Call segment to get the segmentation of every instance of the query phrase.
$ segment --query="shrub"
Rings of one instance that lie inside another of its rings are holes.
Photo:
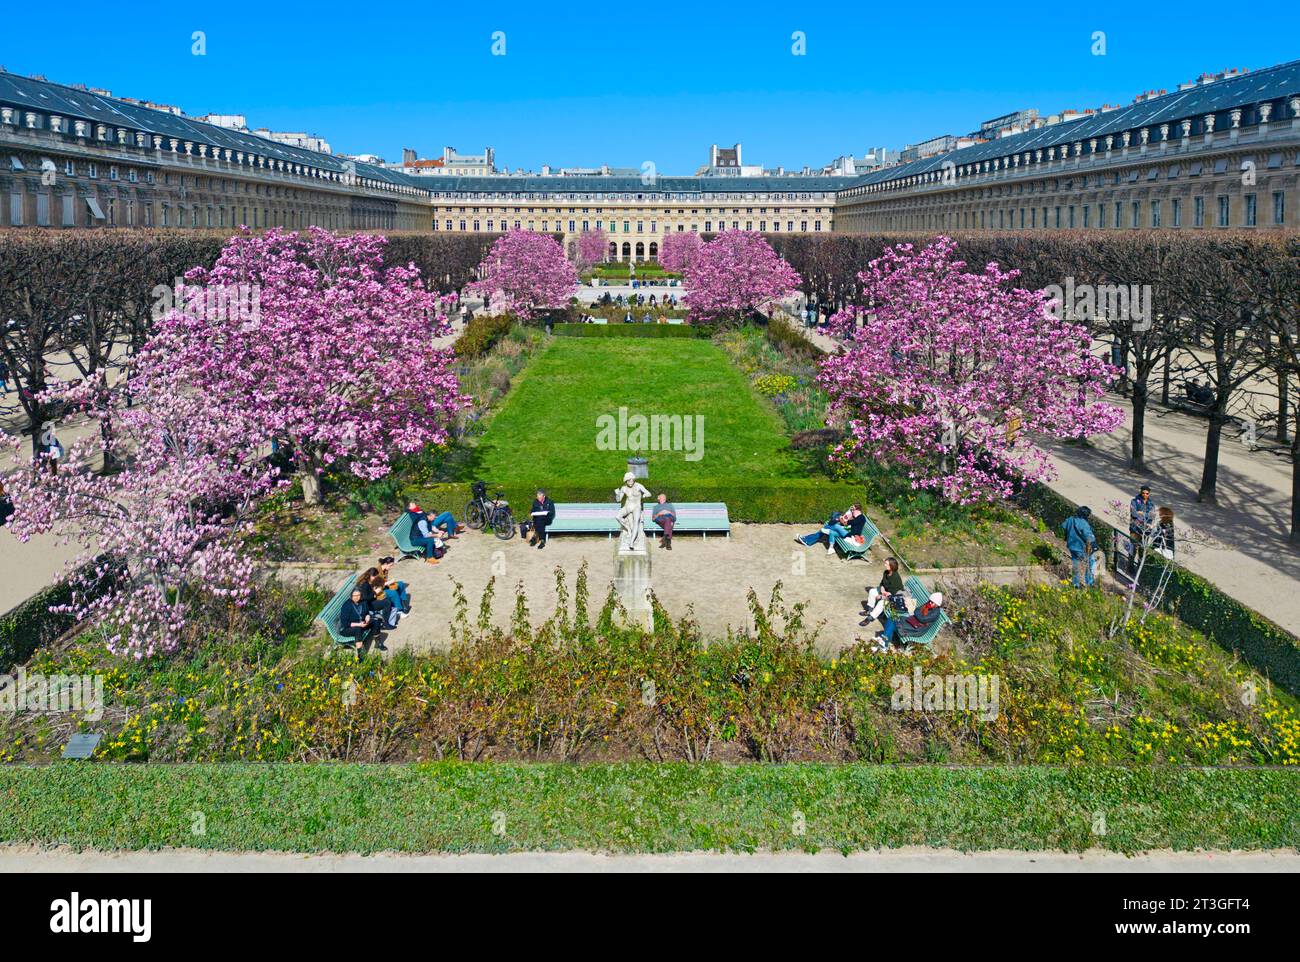
[[[470,320],[461,336],[453,343],[453,350],[458,357],[467,358],[481,357],[489,352],[493,346],[510,332],[515,322],[511,315],[505,314],[499,315],[477,315]]]

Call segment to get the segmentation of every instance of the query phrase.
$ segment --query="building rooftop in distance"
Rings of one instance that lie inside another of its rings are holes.
[[[1233,108],[1300,94],[1300,60],[1246,73],[1230,73],[1217,80],[1205,74],[1196,85],[1188,85],[1171,93],[1147,97],[1127,106],[1088,115],[873,172],[844,186],[846,190],[932,172],[950,165],[959,166],[1091,139],[1143,127],[1195,118]]]

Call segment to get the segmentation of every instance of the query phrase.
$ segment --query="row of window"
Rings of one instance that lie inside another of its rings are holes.
[[[969,211],[945,215],[900,215],[888,218],[900,226],[923,227],[955,226],[960,228],[1003,229],[1046,229],[1101,228],[1186,227],[1183,198],[1172,198],[1170,202],[1168,225],[1164,220],[1164,203],[1161,199],[1124,201],[1116,201],[1111,205],[1101,203],[1094,205],[1059,205],[992,211]],[[1259,203],[1256,193],[1242,194],[1236,227],[1259,227]],[[1233,198],[1227,195],[1215,197],[1214,227],[1234,227]],[[1284,191],[1271,192],[1271,225],[1286,226],[1286,200]],[[1191,198],[1191,227],[1207,227],[1207,197]],[[1143,220],[1144,208],[1148,217]]]
[[[466,231],[481,232],[484,221],[448,218],[441,221],[435,216],[432,221],[432,229],[438,231],[441,224],[446,231]],[[509,220],[486,219],[486,233],[503,232],[511,229]],[[756,229],[760,232],[771,232],[782,232],[781,221],[760,220]],[[552,230],[550,220],[542,220],[540,230],[543,234]],[[703,233],[714,232],[714,221],[704,221]],[[809,220],[799,220],[799,232],[809,232]],[[795,220],[786,220],[785,232],[795,232]],[[812,232],[821,232],[823,228],[821,220],[813,220]],[[567,233],[577,233],[577,221],[569,220]],[[556,220],[553,229],[559,233],[565,230],[564,221]],[[732,230],[741,230],[741,221],[735,219],[729,223]],[[721,231],[728,229],[727,221],[718,220],[716,230]],[[743,230],[754,231],[754,221],[746,219]],[[582,221],[581,231],[586,232],[591,230],[590,221]],[[617,223],[609,222],[609,233],[618,233]],[[694,233],[700,233],[699,223],[692,223],[689,230]],[[537,230],[536,221],[528,220],[527,230]],[[513,223],[513,229],[522,229],[523,221],[516,219]],[[630,222],[624,221],[622,233],[631,233],[629,228]],[[653,221],[650,225],[650,233],[657,233],[658,224]],[[594,230],[604,230],[603,222],[597,219]],[[677,224],[676,232],[686,232],[686,224]],[[636,233],[644,233],[642,222],[636,224]],[[667,225],[665,233],[671,232],[671,225]]]

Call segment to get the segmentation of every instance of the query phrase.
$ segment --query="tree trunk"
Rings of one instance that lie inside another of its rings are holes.
[[[1208,426],[1202,478],[1197,500],[1199,502],[1217,505],[1217,473],[1222,427],[1228,418],[1217,408],[1211,414]]]
[[[1300,545],[1300,427],[1299,425],[1292,439],[1290,450],[1293,463],[1292,493],[1291,500],[1291,523],[1289,537],[1289,542],[1293,545]]]
[[[1288,372],[1284,371],[1278,374],[1277,383],[1278,391],[1277,426],[1275,438],[1278,443],[1285,444],[1289,438],[1288,426],[1289,392],[1289,383]]]
[[[1148,391],[1146,378],[1136,380],[1133,387],[1132,410],[1131,463],[1133,468],[1140,472],[1145,472],[1144,455],[1145,427],[1145,415],[1148,403]]]
[[[301,478],[304,501],[309,505],[319,505],[323,502],[321,474],[314,466],[310,466],[301,472]]]
[[[1162,390],[1161,403],[1167,407],[1169,404],[1169,400],[1171,376],[1171,364],[1172,346],[1165,351],[1163,362]]]

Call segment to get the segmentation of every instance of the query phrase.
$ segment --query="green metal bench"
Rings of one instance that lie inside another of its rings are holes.
[[[339,627],[339,617],[343,604],[349,599],[358,579],[359,575],[355,573],[346,577],[338,589],[322,611],[317,616],[317,620],[323,623],[329,635],[334,642],[340,645],[351,646],[355,644],[355,639],[342,634]]]
[[[612,502],[607,504],[593,503],[557,503],[555,519],[547,528],[547,536],[558,533],[606,534],[611,538],[620,531],[617,519],[618,506]],[[706,540],[708,533],[724,533],[729,539],[730,523],[725,503],[717,502],[705,503],[675,502],[676,515],[674,533],[701,533]],[[654,502],[644,506],[643,528],[648,534],[659,535],[663,529],[650,517],[655,509]]]
[[[904,634],[901,630],[896,633],[895,642],[919,645],[929,648],[934,639],[942,628],[952,623],[941,606],[939,610],[939,618],[920,635]],[[913,599],[917,609],[928,601],[930,593],[918,577],[910,576],[905,583],[905,587]],[[897,616],[900,620],[908,616],[901,614]]]
[[[411,526],[410,513],[404,512],[402,516],[391,526],[388,533],[393,540],[399,553],[405,558],[423,558],[423,552],[421,548],[413,544],[410,538]]]
[[[879,531],[872,521],[863,514],[864,524],[863,533],[863,543],[860,545],[848,538],[836,537],[834,542],[836,547],[842,552],[846,561],[856,557],[865,559],[869,550],[880,535]]]

